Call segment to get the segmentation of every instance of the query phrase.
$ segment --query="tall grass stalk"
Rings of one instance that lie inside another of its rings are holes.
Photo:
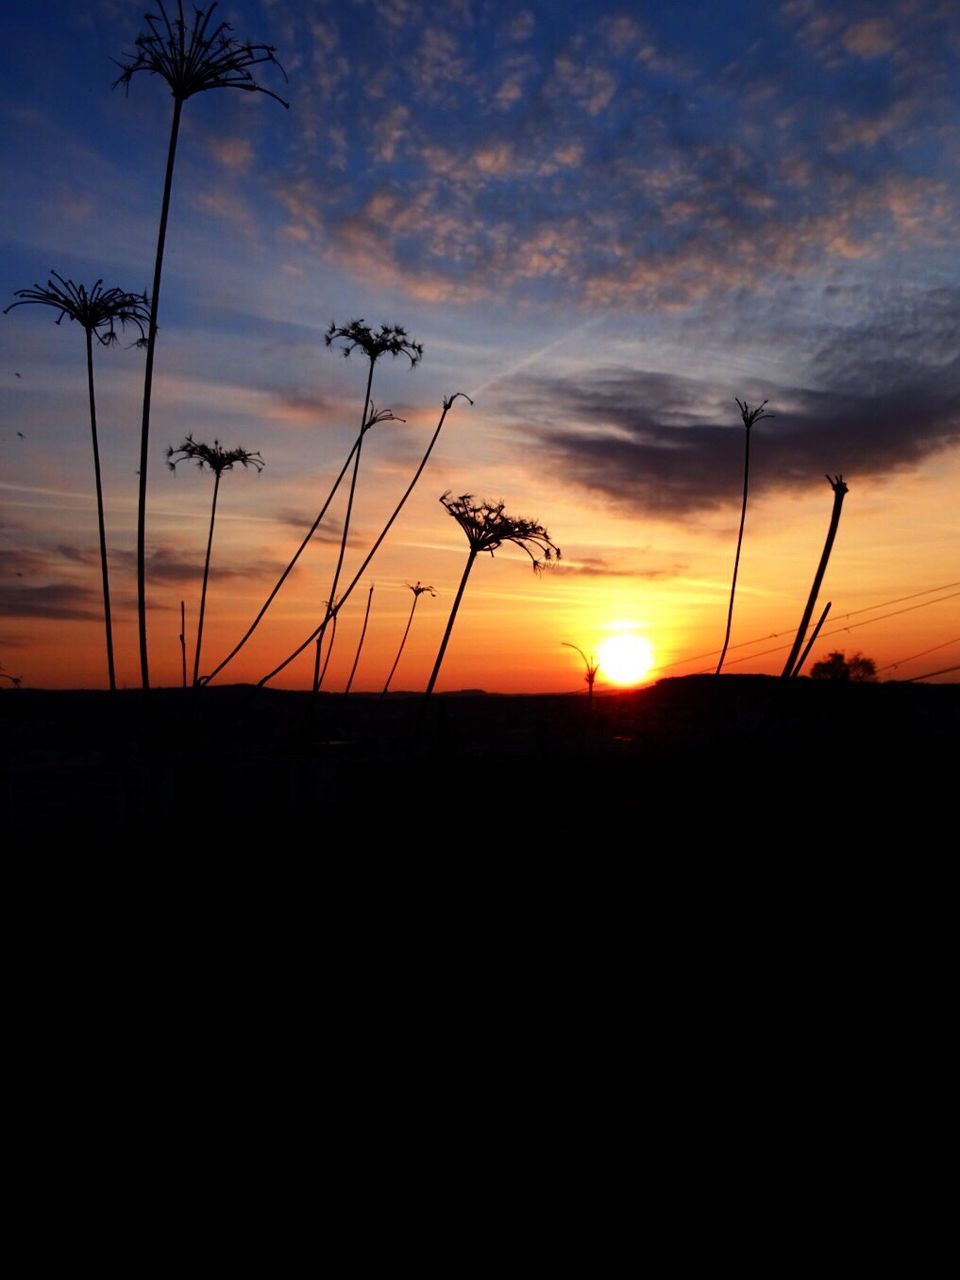
[[[94,382],[93,337],[104,347],[118,342],[116,327],[118,323],[123,330],[130,323],[140,332],[140,343],[145,340],[144,326],[148,324],[150,313],[146,296],[126,292],[116,288],[104,290],[99,279],[90,290],[52,271],[46,287],[36,284],[30,289],[17,290],[15,296],[18,300],[5,309],[5,314],[16,307],[24,305],[46,305],[58,311],[57,326],[66,317],[78,323],[85,333],[88,398],[94,463],[108,676],[110,691],[116,691],[116,680],[103,495]]]
[[[742,503],[726,628],[723,644],[715,674],[720,675],[729,644],[731,633],[736,585],[744,531],[747,505],[749,478],[751,427],[758,421],[764,418],[771,418],[776,415],[765,412],[766,400],[752,410],[746,401],[741,402],[736,398],[745,430],[745,446]]]
[[[328,605],[323,622],[279,664],[258,681],[258,687],[263,687],[299,656],[326,628],[330,619],[334,618],[355,588],[379,549],[410,496],[425,468],[438,439],[450,409],[458,398],[464,398],[473,406],[473,400],[464,393],[458,392],[444,399],[441,414],[433,434],[409,484],[352,580],[335,605]]]
[[[196,441],[188,434],[183,443],[176,450],[171,446],[167,451],[168,466],[174,473],[179,463],[187,460],[195,462],[200,469],[209,468],[215,476],[208,536],[205,555],[193,673],[193,687],[199,686],[199,671],[207,589],[219,489],[222,474],[239,464],[246,468],[252,466],[259,474],[265,465],[259,452],[250,452],[240,448],[225,451],[215,439],[213,447]]]
[[[423,345],[410,339],[402,326],[382,325],[375,334],[360,318],[340,328],[333,322],[325,337],[326,346],[331,346],[336,342],[342,343],[341,351],[348,358],[354,350],[361,350],[368,359],[368,369],[358,445],[356,450],[338,556],[329,595],[330,602],[336,600],[339,583],[349,532],[365,433],[374,422],[393,417],[389,412],[379,418],[374,410],[368,425],[368,415],[372,409],[371,397],[374,372],[377,361],[384,355],[388,354],[395,358],[402,355],[409,359],[412,370],[423,357]],[[312,688],[315,693],[318,689],[319,667],[319,647],[318,643]]]
[[[599,670],[599,664],[593,654],[588,659],[583,650],[576,645],[569,642],[561,642],[564,647],[569,647],[577,652],[583,661],[585,670],[584,677],[588,691],[587,715],[589,719],[592,710],[592,705],[595,681]]]
[[[113,85],[123,84],[127,92],[133,76],[140,72],[159,76],[168,83],[174,102],[168,146],[151,296],[141,425],[137,549],[138,618],[142,688],[150,688],[146,622],[145,529],[149,434],[159,298],[173,178],[183,105],[191,96],[214,89],[229,88],[262,93],[287,107],[289,103],[256,82],[249,68],[270,62],[282,71],[273,46],[236,41],[228,23],[211,24],[218,3],[194,8],[192,26],[187,27],[182,0],[177,0],[177,16],[169,18],[162,0],[158,0],[160,16],[146,15],[146,30],[137,37],[134,51],[117,64],[122,70]]]
[[[432,586],[423,585],[419,581],[414,585],[406,584],[413,594],[413,599],[410,612],[397,655],[388,675],[380,697],[385,697],[389,689],[390,684],[400,661],[412,624],[415,612],[421,595],[427,593],[436,598],[436,593]]]
[[[363,624],[354,661],[344,692],[344,696],[349,695],[358,666],[367,630],[374,588],[372,584],[369,589]]]
[[[441,667],[468,579],[478,555],[485,551],[491,555],[505,543],[512,543],[524,551],[530,559],[535,572],[540,572],[544,563],[561,558],[561,551],[550,538],[546,528],[535,522],[506,515],[503,501],[496,504],[485,502],[475,503],[469,494],[451,500],[449,491],[441,496],[440,502],[465,532],[469,546],[468,559],[453,604],[434,667],[425,692],[425,699],[432,694]]]
[[[848,489],[841,474],[831,478],[828,474],[826,478],[833,489],[834,497],[832,512],[825,543],[796,637],[782,672],[782,678],[787,679],[793,675],[798,665],[798,658],[828,563],[838,529],[843,502]]]

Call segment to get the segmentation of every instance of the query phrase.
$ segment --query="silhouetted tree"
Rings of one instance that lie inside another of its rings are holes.
[[[810,674],[812,679],[842,682],[872,682],[876,680],[876,666],[874,661],[857,651],[848,659],[843,651],[833,651],[813,665]]]
[[[122,72],[113,85],[123,84],[127,90],[134,75],[142,71],[166,80],[174,101],[158,233],[148,331],[141,432],[137,550],[138,614],[142,686],[149,689],[145,588],[145,518],[152,383],[163,260],[175,160],[183,106],[191,96],[214,89],[227,88],[263,93],[287,107],[289,103],[256,82],[249,68],[271,62],[283,73],[272,46],[236,41],[227,22],[211,25],[217,3],[194,8],[192,26],[185,21],[182,0],[177,0],[177,16],[170,20],[162,0],[158,0],[161,16],[145,15],[147,29],[136,38],[134,51],[118,64]]]
[[[730,639],[736,586],[744,530],[748,491],[751,429],[756,422],[764,418],[771,418],[776,415],[765,412],[766,399],[758,407],[751,409],[746,401],[741,402],[736,398],[745,430],[744,476],[741,512],[725,635],[715,674],[720,675]]]
[[[476,559],[482,551],[492,555],[505,543],[513,543],[526,553],[530,559],[535,572],[540,572],[544,563],[561,558],[561,551],[550,538],[546,528],[535,522],[506,515],[503,501],[496,504],[485,502],[475,503],[469,494],[450,500],[448,491],[438,499],[465,532],[469,546],[468,557],[434,667],[425,692],[425,697],[429,697],[435,685],[469,576]]]
[[[52,271],[45,288],[35,284],[32,289],[16,290],[17,301],[5,309],[5,314],[17,306],[34,304],[49,306],[59,311],[56,321],[58,326],[65,316],[79,324],[85,334],[89,409],[94,460],[109,686],[115,691],[116,684],[104,511],[93,371],[93,337],[104,347],[118,342],[116,327],[131,324],[140,332],[140,342],[144,340],[144,326],[149,323],[149,310],[146,296],[123,291],[118,288],[103,290],[101,279],[89,290]]]
[[[179,448],[169,447],[167,451],[168,466],[174,473],[179,463],[186,460],[193,461],[200,469],[209,468],[215,475],[209,531],[204,565],[193,676],[193,685],[197,686],[199,682],[199,670],[208,578],[219,486],[222,474],[239,464],[246,468],[251,466],[259,473],[264,468],[264,462],[259,452],[250,452],[240,448],[225,451],[215,439],[213,446],[196,442],[189,433]]]

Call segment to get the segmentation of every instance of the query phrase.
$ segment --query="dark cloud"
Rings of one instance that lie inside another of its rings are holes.
[[[565,576],[573,576],[653,580],[674,577],[685,569],[685,565],[674,565],[669,568],[661,567],[642,569],[615,567],[601,557],[581,557],[577,559],[559,561],[553,568],[551,572]]]
[[[63,620],[92,620],[102,617],[102,603],[94,592],[84,587],[69,583],[54,583],[42,586],[30,586],[18,581],[0,584],[0,614],[9,617],[25,618],[30,617]]]
[[[281,508],[274,513],[274,517],[277,521],[298,532],[302,538],[309,530],[312,519],[301,510],[295,510],[291,508]],[[334,519],[325,519],[313,535],[313,541],[323,543],[339,544],[342,534],[342,523]]]
[[[745,388],[730,387],[730,416],[718,414],[716,388],[685,377],[615,368],[577,379],[518,376],[509,386],[511,401],[523,414],[525,431],[540,417],[541,435],[563,477],[602,494],[633,511],[659,515],[679,515],[735,502],[742,489],[743,431],[733,396]],[[842,472],[848,480],[885,475],[913,465],[937,450],[960,443],[960,357],[932,372],[904,359],[876,369],[869,358],[857,365],[857,350],[848,351],[842,386],[837,389],[793,388],[783,390],[750,388],[750,400],[767,396],[777,418],[760,422],[752,429],[751,494],[819,485],[825,473]]]

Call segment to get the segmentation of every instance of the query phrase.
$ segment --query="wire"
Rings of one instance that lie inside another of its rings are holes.
[[[960,642],[960,636],[949,641],[936,645],[917,653],[888,664],[877,669],[878,673],[898,667],[933,652]]]
[[[934,676],[945,674],[955,671],[960,670],[960,665],[950,667],[911,678],[904,682],[914,682],[931,678]]]
[[[960,581],[956,581],[879,603],[877,605],[864,607],[841,615],[835,615],[835,621],[853,617],[865,612],[869,612],[908,600],[915,599],[921,596],[956,587],[960,587]],[[795,636],[795,627],[791,629],[758,637],[754,639],[742,642],[729,646],[729,649],[737,649],[750,646],[768,640],[777,639],[785,635]],[[713,657],[719,654],[719,648],[714,650],[702,653],[685,658],[676,659],[668,663],[660,664],[659,671],[670,667]],[[778,650],[769,650],[773,652]],[[780,646],[784,648],[788,646]]]

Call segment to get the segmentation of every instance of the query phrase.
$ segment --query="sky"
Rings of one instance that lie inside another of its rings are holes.
[[[424,688],[466,561],[468,543],[438,498],[469,493],[546,527],[563,558],[541,575],[510,545],[474,565],[437,688],[561,692],[582,688],[582,661],[612,635],[640,634],[653,649],[652,678],[713,669],[723,639],[740,508],[745,437],[736,397],[775,414],[752,428],[750,494],[727,671],[779,672],[803,609],[829,522],[836,473],[850,486],[821,598],[833,607],[813,659],[835,648],[868,654],[886,679],[924,675],[960,665],[960,92],[960,11],[953,0],[682,0],[578,6],[546,0],[225,0],[217,10],[239,40],[274,45],[279,64],[255,67],[259,84],[284,98],[217,88],[185,103],[161,296],[148,481],[147,564],[152,683],[180,683],[180,601],[184,599],[191,661],[212,492],[211,474],[166,464],[166,451],[186,438],[261,451],[265,469],[226,473],[220,491],[201,664],[208,671],[239,639],[317,514],[358,430],[367,368],[324,344],[330,324],[400,325],[425,348],[422,362],[378,361],[372,400],[406,421],[379,424],[366,437],[344,573],[351,579],[419,462],[447,396],[462,391],[414,494],[341,614],[326,687],[342,688],[355,657],[369,586],[375,589],[354,689],[381,689],[399,645],[417,582],[426,584],[393,689]],[[148,0],[43,0],[8,11],[1,60],[0,306],[51,274],[141,292],[150,285],[173,98],[163,79],[143,73],[112,89],[143,25]],[[83,331],[45,307],[21,306],[0,317],[0,667],[34,687],[103,687],[107,683]],[[119,682],[137,686],[135,543],[143,355],[128,337],[95,356]],[[220,679],[255,682],[314,630],[329,592],[346,501],[344,491],[252,640]],[[305,688],[313,671],[310,649],[277,678],[277,687]]]

